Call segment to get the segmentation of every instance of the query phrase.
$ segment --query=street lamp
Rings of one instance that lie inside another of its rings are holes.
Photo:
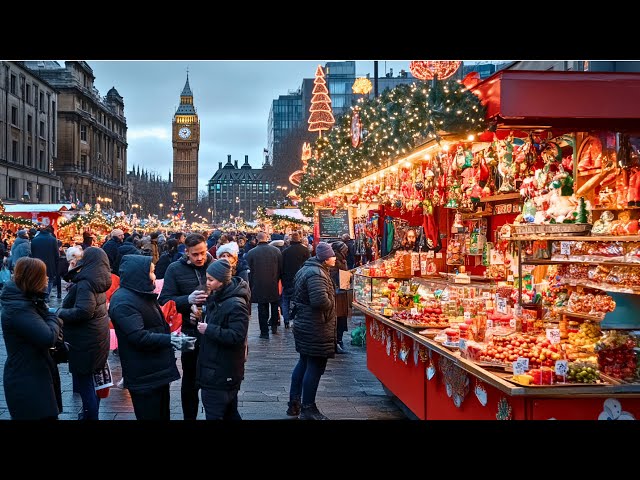
[[[213,210],[210,208],[208,208],[208,212],[210,213],[210,218],[211,216],[210,220],[212,224],[213,222]]]
[[[163,216],[163,209],[164,205],[163,203],[159,203],[160,212],[160,216]]]

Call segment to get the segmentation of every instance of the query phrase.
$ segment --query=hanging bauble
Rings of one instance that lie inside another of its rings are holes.
[[[393,204],[397,208],[401,208],[402,206],[402,200],[400,199],[396,199]]]
[[[412,61],[409,66],[410,70],[414,77],[424,80],[431,80],[435,77],[440,80],[446,79],[452,76],[459,68],[462,63],[461,61]]]
[[[414,188],[418,191],[422,190],[424,187],[424,183],[421,181],[419,181],[414,184]]]

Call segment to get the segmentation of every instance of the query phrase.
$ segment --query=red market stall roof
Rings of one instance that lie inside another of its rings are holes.
[[[542,127],[571,128],[605,128],[611,130],[640,130],[640,73],[549,71],[532,71],[502,70],[474,86],[472,90],[487,107],[487,119],[497,121],[497,127],[507,128],[511,126],[522,128]]]

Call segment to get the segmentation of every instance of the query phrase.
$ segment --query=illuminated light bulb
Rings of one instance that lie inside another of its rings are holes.
[[[431,158],[430,154],[428,153],[427,152],[424,156],[425,161],[426,160],[430,160]]]
[[[475,136],[472,134],[470,134],[467,138],[468,141],[473,141],[475,140]]]

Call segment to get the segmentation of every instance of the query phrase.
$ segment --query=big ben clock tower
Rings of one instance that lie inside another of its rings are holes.
[[[193,94],[190,88],[188,74],[187,72],[187,80],[180,96],[180,104],[173,118],[172,125],[173,160],[173,189],[178,195],[178,201],[184,204],[184,211],[188,212],[194,209],[197,202],[198,178],[198,157],[200,138],[200,123],[193,102]]]

